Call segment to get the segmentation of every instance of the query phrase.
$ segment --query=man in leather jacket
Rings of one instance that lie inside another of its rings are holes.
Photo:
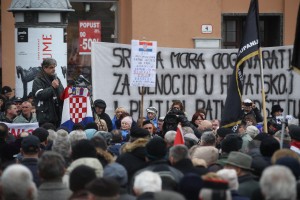
[[[61,118],[63,103],[61,96],[64,90],[61,81],[57,77],[55,71],[57,64],[56,60],[52,58],[45,58],[42,63],[42,68],[40,74],[34,79],[32,88],[32,92],[34,96],[34,101],[36,108],[37,115],[37,119],[40,125],[41,125],[47,122],[53,123],[57,128],[61,122]]]

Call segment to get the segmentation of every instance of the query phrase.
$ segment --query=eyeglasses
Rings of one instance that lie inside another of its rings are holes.
[[[28,107],[24,107],[26,106],[22,107],[23,108],[30,108]]]

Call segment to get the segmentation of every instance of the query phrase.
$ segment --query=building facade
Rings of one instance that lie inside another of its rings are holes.
[[[67,59],[68,66],[67,75],[68,79],[76,79],[81,73],[89,79],[91,79],[91,55],[80,53],[80,31],[79,22],[91,20],[99,22],[100,26],[100,41],[105,42],[112,42],[130,44],[132,39],[157,41],[159,47],[188,48],[238,48],[241,38],[243,30],[243,25],[251,0],[142,0],[69,0],[75,12],[69,12],[67,32]],[[259,0],[260,22],[260,33],[262,46],[273,46],[292,45],[294,40],[296,20],[300,0]],[[1,1],[1,42],[0,44],[2,76],[2,85],[8,85],[14,88],[16,76],[15,63],[15,20],[12,12],[7,11],[11,4],[11,0]]]

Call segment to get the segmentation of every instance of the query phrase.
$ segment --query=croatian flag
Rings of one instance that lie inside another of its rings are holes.
[[[185,144],[184,138],[183,136],[183,132],[181,126],[182,125],[178,125],[177,127],[176,134],[174,141],[174,146],[176,145]]]
[[[89,92],[87,88],[77,87],[67,87],[64,93],[64,103],[62,115],[62,121],[61,126],[68,128],[69,132],[72,131],[73,125],[76,123],[81,123],[84,127],[87,123],[94,122],[89,96]]]
[[[140,45],[139,51],[153,52],[151,51],[153,51],[152,46],[152,42],[146,41],[139,41],[139,47]]]

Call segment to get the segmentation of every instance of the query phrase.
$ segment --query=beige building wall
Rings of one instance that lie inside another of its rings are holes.
[[[157,0],[119,0],[119,7],[118,20],[119,24],[118,31],[118,37],[119,43],[130,44],[131,39],[136,39],[157,40],[160,47],[189,48],[194,48],[194,42],[193,38],[208,38],[221,39],[222,33],[221,27],[222,23],[222,14],[247,13],[249,6],[250,0]],[[1,2],[2,32],[2,81],[2,85],[8,85],[14,87],[15,82],[14,33],[14,19],[12,13],[7,11],[12,0],[6,0]],[[292,45],[294,40],[295,28],[298,6],[300,0],[259,0],[259,8],[261,14],[279,13],[283,15],[283,45]],[[208,24],[212,25],[213,29],[212,34],[203,34],[201,31],[201,25]]]
[[[7,10],[10,6],[11,2],[11,0],[4,0],[6,1],[1,1],[1,13],[2,25],[1,29],[2,33],[1,37],[2,43],[2,64],[1,62],[2,70],[2,86],[7,85],[13,88],[15,88],[15,53],[14,48],[15,50],[14,33],[15,32],[14,25],[14,20],[13,15],[11,12],[7,12]]]

